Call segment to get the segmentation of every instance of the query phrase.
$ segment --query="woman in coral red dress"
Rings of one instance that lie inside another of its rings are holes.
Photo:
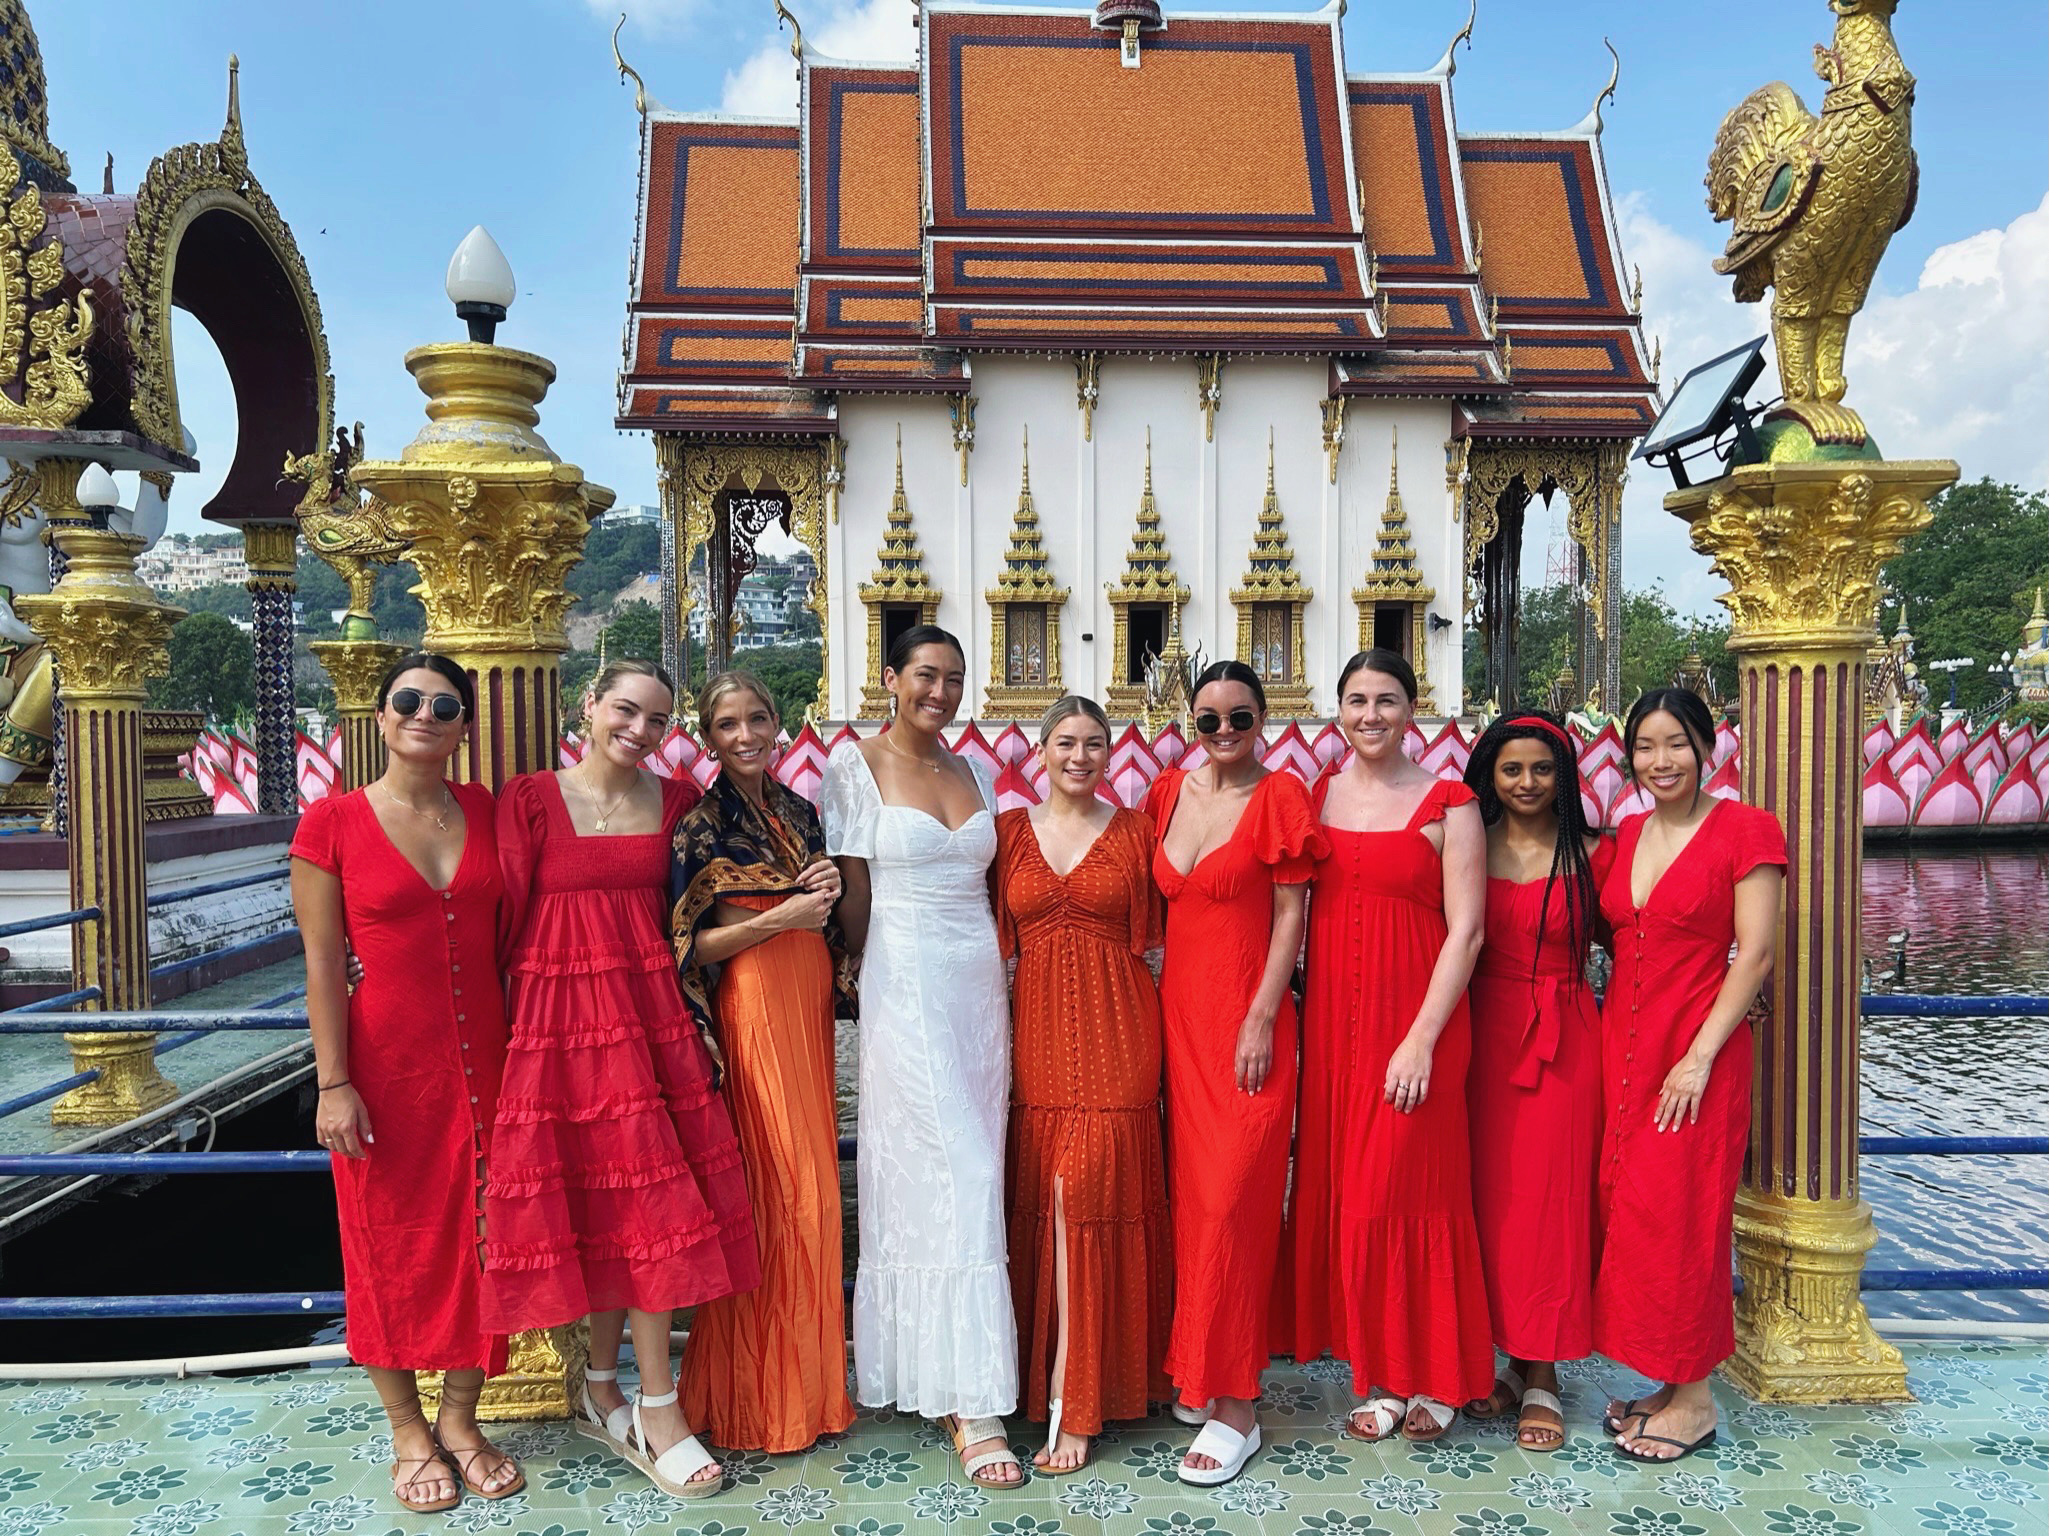
[[[1748,1011],[1771,970],[1786,852],[1783,829],[1770,812],[1701,793],[1715,728],[1705,704],[1688,690],[1671,688],[1649,691],[1631,708],[1624,734],[1632,778],[1653,800],[1653,810],[1625,821],[1600,901],[1614,936],[1615,965],[1602,1013],[1605,1119],[1599,1155],[1600,1264],[1594,1289],[1594,1349],[1664,1384],[1644,1399],[1611,1404],[1605,1422],[1623,1455],[1641,1461],[1675,1461],[1715,1439],[1716,1413],[1706,1378],[1734,1347],[1731,1275],[1733,1205],[1748,1141],[1753,1063]]]
[[[1517,1416],[1517,1444],[1527,1452],[1555,1452],[1566,1436],[1555,1363],[1591,1352],[1595,1177],[1601,1113],[1599,1020],[1584,962],[1598,923],[1598,890],[1613,848],[1585,826],[1575,745],[1560,720],[1531,711],[1496,721],[1475,744],[1465,774],[1487,828],[1485,941],[1470,989],[1473,1049],[1467,1087],[1474,1170],[1474,1199],[1496,1346],[1508,1359],[1488,1397],[1465,1406],[1471,1419]]]
[[[1109,723],[1094,702],[1069,695],[1052,705],[1041,725],[1040,751],[1049,779],[1043,806],[1005,812],[997,819],[996,913],[1001,947],[1017,961],[1012,1005],[1014,1070],[1007,1165],[1009,1255],[1029,1417],[1050,1421],[1038,1467],[1057,1474],[1080,1470],[1105,1419],[1139,1419],[1166,1389],[1160,1369],[1167,1341],[1172,1269],[1161,1124],[1162,1025],[1158,992],[1144,956],[1159,940],[1159,902],[1150,871],[1154,828],[1144,814],[1107,804],[1097,794],[1110,753]]]
[[[417,653],[399,659],[380,685],[375,719],[388,755],[384,773],[365,789],[316,801],[301,819],[292,845],[292,896],[306,956],[308,1012],[317,1065],[316,1137],[331,1151],[344,1263],[349,1354],[368,1371],[391,1423],[393,1496],[410,1512],[453,1509],[466,1487],[485,1499],[505,1498],[525,1485],[518,1464],[484,1439],[474,1414],[486,1373],[504,1370],[507,1339],[486,1326],[480,1306],[482,1177],[507,1036],[494,955],[501,894],[489,790],[444,779],[475,703],[469,677],[446,657]],[[445,1372],[440,1411],[431,1430],[420,1406],[415,1371]],[[346,971],[351,948],[364,970],[351,995]]]
[[[719,1491],[723,1471],[691,1434],[679,1408],[668,1356],[672,1312],[755,1286],[759,1278],[753,1227],[733,1124],[715,1085],[712,1062],[680,991],[668,929],[671,840],[675,825],[698,797],[694,784],[647,775],[639,766],[669,730],[674,691],[653,663],[622,660],[603,669],[592,688],[589,753],[574,769],[525,775],[506,784],[499,805],[499,850],[506,891],[509,1045],[487,1201],[486,1319],[509,1331],[591,1319],[591,1367],[577,1428],[609,1443],[673,1496],[702,1497]],[[630,1321],[641,1384],[629,1409],[615,1384],[624,1321]]]
[[[1161,985],[1165,1032],[1170,1200],[1174,1233],[1176,1301],[1166,1368],[1179,1393],[1175,1416],[1203,1426],[1177,1472],[1184,1483],[1214,1487],[1237,1477],[1261,1444],[1254,1408],[1267,1362],[1267,1306],[1276,1266],[1297,1078],[1295,1009],[1288,986],[1301,943],[1306,882],[1325,847],[1300,780],[1262,768],[1257,751],[1265,718],[1264,688],[1251,668],[1236,660],[1215,663],[1198,678],[1192,704],[1204,760],[1191,771],[1169,769],[1153,782],[1145,807],[1158,832],[1151,868],[1167,904],[1165,962]]]
[[[1402,748],[1417,696],[1414,673],[1399,654],[1375,649],[1352,657],[1339,676],[1339,722],[1353,753],[1342,770],[1319,781],[1315,800],[1329,852],[1317,865],[1310,912],[1306,978],[1304,1092],[1290,1223],[1294,1353],[1304,1361],[1331,1350],[1351,1364],[1355,1391],[1366,1400],[1347,1420],[1355,1439],[1437,1440],[1449,1428],[1458,1405],[1485,1393],[1493,1377],[1489,1319],[1473,1204],[1465,1083],[1472,1044],[1465,991],[1482,941],[1485,836],[1469,790],[1410,763]]]

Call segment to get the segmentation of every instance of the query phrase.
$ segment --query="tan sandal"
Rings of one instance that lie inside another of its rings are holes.
[[[1555,1393],[1531,1387],[1521,1394],[1516,1431],[1516,1443],[1520,1449],[1537,1454],[1550,1454],[1560,1450],[1566,1438],[1562,1403]],[[1540,1431],[1546,1438],[1538,1441],[1528,1438],[1532,1430]],[[1534,1417],[1544,1413],[1548,1418]]]
[[[1465,1405],[1464,1412],[1468,1418],[1480,1422],[1485,1422],[1503,1418],[1516,1411],[1525,1391],[1525,1382],[1520,1373],[1511,1366],[1501,1371],[1487,1397],[1470,1401]]]
[[[493,1502],[508,1498],[526,1488],[525,1472],[519,1461],[487,1440],[482,1445],[458,1452],[448,1447],[441,1440],[437,1427],[434,1432],[435,1443],[442,1458],[456,1474],[465,1490],[476,1497]],[[494,1454],[502,1458],[501,1465],[509,1465],[514,1473],[513,1479],[502,1487],[492,1490],[472,1478],[470,1468],[477,1458],[488,1454]]]
[[[460,1473],[448,1463],[448,1458],[437,1451],[435,1455],[419,1458],[403,1458],[395,1462],[391,1469],[393,1498],[398,1504],[409,1512],[420,1514],[440,1513],[456,1508],[461,1502],[463,1484],[459,1481]],[[407,1497],[406,1490],[419,1486],[410,1476],[401,1484],[400,1471],[408,1466],[415,1467],[440,1466],[450,1474],[451,1493],[445,1498],[428,1502],[417,1502]]]
[[[962,1461],[964,1476],[980,1487],[1008,1491],[1022,1488],[1026,1482],[1022,1464],[1009,1448],[1006,1430],[1001,1418],[964,1419],[957,1415],[949,1415],[940,1422],[949,1425],[955,1451]],[[988,1468],[1006,1464],[1019,1468],[1017,1480],[1000,1480],[984,1476]],[[987,1440],[998,1440],[1003,1449],[985,1452],[971,1458],[967,1454],[967,1446]]]

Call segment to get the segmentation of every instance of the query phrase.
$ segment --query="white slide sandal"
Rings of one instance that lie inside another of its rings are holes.
[[[618,1377],[618,1369],[598,1370],[587,1367],[584,1373],[585,1380],[578,1412],[573,1422],[573,1428],[586,1438],[599,1442],[620,1453],[625,1451],[632,1420],[631,1404],[623,1403],[608,1414],[599,1411],[589,1389],[589,1382],[615,1382]]]
[[[1408,1404],[1406,1399],[1383,1393],[1370,1397],[1366,1403],[1353,1409],[1347,1416],[1345,1432],[1349,1438],[1366,1443],[1379,1443],[1392,1437],[1406,1415]],[[1371,1434],[1362,1427],[1362,1415],[1371,1427]]]
[[[1214,1408],[1213,1400],[1198,1408],[1185,1404],[1177,1395],[1170,1401],[1170,1411],[1173,1418],[1184,1425],[1199,1428],[1210,1422]]]
[[[720,1493],[724,1486],[724,1476],[697,1479],[696,1473],[719,1463],[692,1433],[656,1457],[650,1455],[640,1411],[643,1406],[665,1406],[678,1400],[674,1390],[658,1396],[637,1395],[631,1411],[631,1439],[622,1449],[627,1460],[653,1481],[662,1492],[681,1499],[703,1499]]]
[[[1247,1434],[1242,1434],[1219,1420],[1211,1419],[1204,1425],[1186,1454],[1207,1456],[1219,1464],[1213,1469],[1192,1469],[1184,1461],[1177,1466],[1177,1475],[1184,1483],[1199,1487],[1218,1487],[1235,1480],[1261,1446],[1260,1430],[1256,1422]]]

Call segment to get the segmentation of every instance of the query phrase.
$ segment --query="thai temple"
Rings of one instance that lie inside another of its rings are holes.
[[[1462,131],[1453,86],[1463,30],[1437,61],[1348,58],[1338,4],[1255,16],[1167,13],[1151,0],[1107,0],[1090,10],[928,0],[916,9],[916,63],[826,59],[797,38],[798,116],[784,121],[662,109],[642,88],[638,206],[617,424],[654,435],[674,573],[710,545],[705,591],[669,589],[669,634],[703,601],[724,620],[759,533],[777,521],[811,550],[828,661],[815,714],[831,721],[877,717],[881,660],[893,635],[922,620],[955,630],[968,649],[968,714],[1028,719],[1066,690],[1139,714],[1151,655],[1239,656],[1256,666],[1280,716],[1329,717],[1336,665],[1365,644],[1398,649],[1413,661],[1433,716],[1470,711],[1460,664],[1470,627],[1485,636],[1489,694],[1513,689],[1518,575],[1527,503],[1564,497],[1580,600],[1575,673],[1613,705],[1619,692],[1620,492],[1627,453],[1656,413],[1657,378],[1603,163],[1601,100],[1573,127],[1515,133]]]

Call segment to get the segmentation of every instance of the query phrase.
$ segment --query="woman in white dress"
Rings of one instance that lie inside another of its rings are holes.
[[[892,725],[877,738],[835,750],[824,775],[821,811],[827,850],[844,874],[841,920],[849,954],[860,956],[860,1054],[857,1176],[860,1253],[853,1309],[857,1399],[946,1421],[969,1479],[995,1489],[1020,1486],[1022,1473],[1000,1419],[1017,1406],[1017,1343],[1005,1248],[1003,1155],[1009,1094],[1009,1008],[987,882],[997,845],[994,786],[982,765],[955,757],[941,735],[960,707],[965,685],[964,653],[953,635],[919,625],[893,645],[882,678],[894,702]]]

